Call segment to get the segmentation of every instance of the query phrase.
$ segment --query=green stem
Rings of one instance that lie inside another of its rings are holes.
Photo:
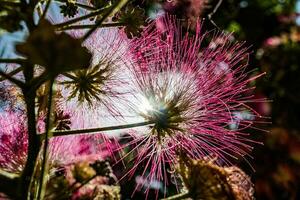
[[[79,29],[89,29],[94,27],[96,25],[94,24],[87,24],[83,25],[73,25],[67,26],[60,28],[57,29],[60,31],[68,30]],[[126,25],[123,23],[106,23],[104,24],[103,24],[99,26],[100,28],[107,27],[118,27]]]
[[[39,186],[37,198],[38,200],[43,199],[45,192],[45,188],[46,186],[45,181],[45,177],[47,173],[47,158],[49,142],[49,135],[51,127],[51,118],[52,106],[53,90],[54,79],[53,77],[50,81],[50,85],[49,86],[50,88],[49,92],[47,109],[46,124],[46,132],[44,136],[43,153],[41,169],[41,172]]]
[[[116,130],[125,129],[131,128],[144,126],[149,125],[155,123],[151,121],[145,121],[147,122],[142,122],[129,124],[113,126],[103,127],[87,129],[66,130],[64,131],[52,131],[51,137],[65,136],[70,135],[80,134],[95,133],[99,132]]]
[[[129,0],[118,0],[120,1],[116,1],[116,3],[111,6],[107,12],[103,15],[101,19],[97,21],[97,22],[94,26],[94,27],[89,30],[83,37],[82,40],[85,41],[99,26],[109,17],[115,15],[115,13],[117,13],[122,7],[126,5]]]
[[[187,191],[186,193],[182,193],[166,198],[160,200],[180,200],[185,199],[190,197],[189,193]]]

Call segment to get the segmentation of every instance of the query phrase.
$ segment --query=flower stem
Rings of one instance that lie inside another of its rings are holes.
[[[189,198],[190,196],[188,192],[184,193],[182,193],[166,198],[160,200],[179,200]]]
[[[27,61],[25,59],[17,58],[12,58],[14,59],[10,58],[0,58],[0,63],[12,63],[21,64],[25,61]]]
[[[86,24],[84,25],[73,25],[67,26],[60,28],[57,29],[60,31],[66,30],[81,29],[89,29],[95,26],[95,24]],[[106,23],[104,24],[103,24],[99,26],[100,28],[107,27],[118,27],[126,25],[123,23]]]
[[[21,88],[25,86],[25,84],[21,81],[13,77],[9,74],[7,74],[1,70],[0,71],[0,76],[4,77],[0,79],[2,80],[0,81],[7,79],[11,82],[15,84]]]
[[[155,123],[151,121],[145,121],[147,122],[142,122],[129,124],[113,126],[103,127],[87,129],[68,130],[62,131],[53,131],[52,133],[52,137],[64,136],[69,135],[79,134],[94,133],[99,132],[116,130],[125,129],[131,128],[144,126],[149,125]]]
[[[22,71],[23,69],[23,67],[18,67],[18,68],[6,74],[11,77],[16,74]],[[0,82],[6,80],[6,78],[4,77],[2,78],[0,78]]]
[[[42,160],[41,171],[39,186],[38,192],[37,199],[43,199],[45,192],[45,185],[46,187],[45,181],[45,177],[47,173],[47,158],[49,142],[49,135],[51,127],[51,118],[52,106],[53,92],[54,94],[53,89],[54,79],[53,77],[50,81],[49,88],[50,88],[49,92],[47,109],[46,126],[46,132],[44,135],[43,154]]]

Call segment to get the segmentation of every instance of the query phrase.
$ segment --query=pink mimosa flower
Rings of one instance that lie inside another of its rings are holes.
[[[21,173],[26,162],[27,156],[27,152],[28,140],[27,136],[28,134],[26,122],[26,118],[23,113],[9,112],[2,112],[0,115],[0,122],[1,126],[0,135],[0,149],[1,153],[0,158],[0,168],[7,171],[17,173]],[[49,151],[49,155],[48,159],[50,164],[58,164],[62,165],[85,159],[92,156],[97,159],[101,160],[111,154],[106,151],[97,144],[98,141],[94,138],[96,137],[82,135],[82,136],[76,135],[72,136],[67,136],[55,138],[50,139]]]
[[[112,122],[120,123],[123,119],[123,112],[124,108],[127,103],[128,81],[126,64],[127,60],[124,56],[127,49],[127,43],[121,31],[117,28],[106,28],[95,31],[83,44],[93,53],[93,58],[88,69],[71,72],[64,75],[58,78],[58,90],[61,95],[58,105],[60,109],[70,113],[71,129],[78,129],[93,128],[114,125]],[[98,148],[102,149],[106,148],[107,152],[112,155],[114,151],[119,145],[115,135],[98,132],[97,134],[88,137],[98,144]],[[75,37],[81,37],[85,32],[81,30],[69,31],[69,33]]]
[[[25,164],[27,157],[27,148],[28,144],[27,139],[27,131],[26,127],[23,122],[25,117],[20,114],[6,112],[2,112],[0,115],[0,122],[1,126],[0,133],[0,168],[10,172],[21,173]]]
[[[250,82],[261,75],[249,78],[249,74],[245,72],[248,59],[247,49],[243,44],[232,42],[231,35],[220,33],[214,34],[205,47],[202,41],[209,39],[210,33],[201,33],[201,23],[198,21],[194,37],[184,34],[184,30],[176,19],[167,16],[159,19],[148,27],[140,38],[133,39],[129,45],[130,51],[129,56],[134,60],[130,67],[134,82],[132,86],[134,97],[132,104],[132,112],[136,114],[139,119],[148,121],[152,124],[144,128],[134,129],[130,132],[134,139],[126,145],[135,145],[134,149],[138,151],[134,161],[134,167],[130,169],[127,175],[133,175],[138,167],[142,167],[142,174],[149,183],[153,180],[163,181],[167,185],[166,175],[168,166],[175,166],[178,151],[185,152],[190,158],[199,159],[208,156],[217,156],[220,164],[230,164],[232,158],[236,159],[247,156],[252,149],[253,141],[246,136],[250,134],[243,132],[246,128],[251,127],[256,117],[262,117],[247,105],[248,102],[256,101],[251,94],[252,88],[248,87]],[[248,118],[243,117],[242,112],[248,112]]]
[[[87,128],[103,126],[106,125],[104,119],[121,117],[122,115],[120,107],[124,101],[125,90],[127,82],[124,72],[126,69],[123,61],[126,48],[125,41],[120,32],[117,28],[108,28],[104,29],[100,29],[94,33],[82,44],[89,49],[93,55],[93,58],[88,69],[84,70],[80,70],[68,73],[58,79],[59,86],[58,88],[62,96],[60,104],[62,110],[65,110],[71,113],[72,128]],[[70,32],[74,37],[78,37],[82,36],[84,32],[80,30]]]

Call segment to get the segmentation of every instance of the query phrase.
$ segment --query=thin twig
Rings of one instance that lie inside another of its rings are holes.
[[[53,77],[50,81],[50,83],[49,88],[50,86],[49,92],[47,109],[46,126],[46,132],[44,135],[43,153],[41,169],[41,174],[40,178],[38,194],[37,199],[43,199],[45,192],[45,178],[47,170],[47,158],[49,141],[49,137],[51,126],[51,117],[52,107],[53,91],[54,78]]]
[[[110,131],[115,130],[126,129],[131,128],[144,126],[152,124],[154,124],[154,122],[150,121],[145,121],[147,122],[142,122],[129,124],[113,126],[101,127],[97,128],[85,129],[67,130],[64,130],[52,131],[52,137],[64,136],[71,135],[80,134],[95,133],[105,131]],[[40,135],[43,136],[43,135],[44,134]]]
[[[223,1],[224,0],[219,0],[217,4],[214,8],[212,12],[208,14],[208,18],[214,26],[218,28],[219,30],[219,28],[216,24],[212,19],[212,17],[217,11],[221,5]]]
[[[94,27],[96,25],[94,24],[87,24],[83,25],[73,25],[67,26],[60,28],[58,28],[58,31],[68,30],[79,29],[89,29]],[[123,23],[106,23],[101,25],[100,24],[99,28],[108,27],[118,27],[126,25]]]
[[[42,15],[39,20],[39,23],[45,18],[50,6],[52,0],[48,0],[46,4],[46,6]]]
[[[180,200],[185,199],[190,197],[189,193],[187,191],[186,193],[182,193],[166,198],[160,200]]]
[[[10,63],[19,64],[23,64],[26,60],[27,59],[17,58],[12,58],[14,59],[6,58],[0,58],[0,63]]]
[[[84,41],[100,26],[108,17],[115,15],[115,13],[117,13],[122,7],[126,5],[129,0],[120,0],[118,1],[113,5],[111,7],[102,17],[100,20],[98,20],[94,27],[89,30],[82,38],[83,42]]]
[[[18,68],[8,73],[6,74],[11,77],[15,75],[23,70],[23,67],[18,67]],[[1,79],[0,77],[0,82],[6,80],[6,78],[2,77]]]
[[[3,78],[7,79],[21,88],[24,88],[25,86],[25,84],[21,81],[13,77],[8,74],[7,74],[1,70],[0,71],[0,76],[5,77]]]

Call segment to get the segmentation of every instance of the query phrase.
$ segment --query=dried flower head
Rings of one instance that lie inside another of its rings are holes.
[[[247,134],[242,131],[251,126],[256,117],[260,117],[257,112],[251,109],[246,103],[257,100],[252,98],[250,91],[254,88],[248,88],[249,82],[261,75],[251,78],[245,71],[248,59],[247,48],[240,43],[231,42],[231,36],[221,33],[216,34],[209,40],[209,33],[200,32],[201,25],[198,21],[195,35],[191,36],[182,28],[176,19],[167,16],[159,19],[151,25],[143,32],[142,37],[132,40],[129,45],[131,58],[135,61],[130,65],[134,82],[132,86],[134,97],[132,108],[137,118],[149,121],[150,125],[141,129],[131,130],[134,140],[129,144],[136,144],[137,154],[134,167],[128,173],[133,175],[137,167],[143,163],[144,167],[143,174],[149,180],[162,180],[166,183],[166,166],[176,164],[176,151],[183,150],[189,157],[198,159],[212,154],[217,155],[219,164],[230,164],[232,158],[236,159],[248,155],[254,142],[247,138]],[[202,43],[203,39],[209,41],[207,47]],[[242,117],[244,112],[248,113],[248,118]]]
[[[186,157],[183,160],[181,154],[177,170],[184,184],[186,196],[187,196],[193,199],[204,199],[211,200],[215,199],[226,200],[230,199],[243,200],[254,200],[254,189],[250,177],[245,174],[242,170],[234,166],[232,167],[220,167],[213,163],[213,160],[196,160],[190,159]]]

